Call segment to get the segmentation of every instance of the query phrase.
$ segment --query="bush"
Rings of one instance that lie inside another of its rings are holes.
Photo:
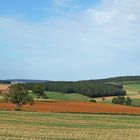
[[[130,97],[127,97],[126,102],[125,101],[126,105],[131,105],[132,101]]]
[[[96,100],[94,99],[90,99],[89,102],[96,102]]]
[[[118,104],[131,105],[132,103],[132,101],[130,97],[125,98],[124,96],[117,96],[119,97],[114,97],[112,100],[113,105],[114,104]]]
[[[117,104],[124,104],[125,102],[126,101],[124,96],[119,96],[117,97],[116,97],[112,99],[112,103]]]

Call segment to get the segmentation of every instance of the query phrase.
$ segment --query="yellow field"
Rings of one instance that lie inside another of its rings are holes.
[[[6,90],[10,85],[11,84],[0,84],[0,90]]]
[[[76,114],[52,113],[22,112],[18,112],[12,111],[14,112],[6,111],[0,111],[0,138],[3,140],[138,140],[140,137],[140,116],[134,116],[112,115],[96,115],[80,114]]]

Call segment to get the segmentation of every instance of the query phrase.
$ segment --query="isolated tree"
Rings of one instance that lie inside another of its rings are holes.
[[[34,100],[32,96],[30,96],[27,89],[20,84],[16,84],[18,85],[12,85],[10,88],[9,94],[6,94],[5,96],[5,100],[8,102],[13,102],[11,103],[16,104],[16,110],[20,110],[20,109],[23,105],[28,104],[32,105],[34,104]]]

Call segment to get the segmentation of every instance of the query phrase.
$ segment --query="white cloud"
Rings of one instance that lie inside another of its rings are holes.
[[[140,1],[138,0],[130,1],[132,0],[102,0],[102,2],[100,6],[96,9],[92,8],[88,9],[87,12],[90,17],[90,18],[94,19],[96,23],[101,24],[108,23],[112,23],[114,21],[121,23],[123,23],[128,24],[132,22],[137,22],[139,20],[140,16],[140,9],[139,11],[140,5]]]
[[[95,22],[98,24],[102,24],[111,22],[113,19],[117,14],[117,12],[115,11],[111,12],[113,11],[97,11],[93,9],[88,9],[87,11],[90,17],[93,18],[94,18]]]
[[[139,0],[119,0],[103,0],[102,4],[96,8],[83,9],[83,11],[79,13],[71,14],[72,15],[67,17],[55,18],[47,19],[47,20],[34,23],[24,22],[20,20],[2,17],[0,19],[0,42],[4,44],[5,43],[14,48],[16,48],[12,50],[18,50],[22,52],[26,57],[24,61],[29,65],[35,70],[34,75],[37,73],[39,68],[43,69],[44,74],[46,70],[46,78],[48,75],[48,79],[57,73],[55,70],[59,69],[59,73],[60,77],[64,74],[65,75],[73,75],[74,71],[70,72],[66,72],[66,70],[71,70],[73,67],[77,72],[81,71],[76,79],[83,79],[79,76],[85,72],[91,79],[96,74],[94,70],[101,72],[97,75],[102,75],[108,72],[113,73],[120,65],[122,71],[125,73],[130,66],[125,64],[126,60],[131,62],[134,60],[134,56],[137,57],[140,50],[139,46],[140,42],[139,38],[140,34],[140,9]],[[57,0],[56,3],[60,6],[67,6],[66,0],[60,1]],[[140,69],[137,64],[135,65],[136,73]],[[10,58],[8,63],[14,63]],[[136,59],[134,62],[139,63]]]

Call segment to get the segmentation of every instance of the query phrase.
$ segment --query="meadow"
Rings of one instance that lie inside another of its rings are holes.
[[[140,138],[140,116],[115,115],[93,115],[89,114],[57,113],[46,113],[32,112],[28,112],[20,111],[22,112],[10,111],[2,111],[1,109],[0,114],[0,138],[3,140],[58,140],[103,140],[101,139],[108,140],[121,140],[119,139],[126,140],[135,140],[139,138]]]
[[[91,98],[80,94],[74,93],[68,94],[59,92],[55,92],[47,91],[47,94],[46,94],[49,99],[59,100],[70,101],[84,101],[82,102],[86,101],[85,102],[90,100]]]

